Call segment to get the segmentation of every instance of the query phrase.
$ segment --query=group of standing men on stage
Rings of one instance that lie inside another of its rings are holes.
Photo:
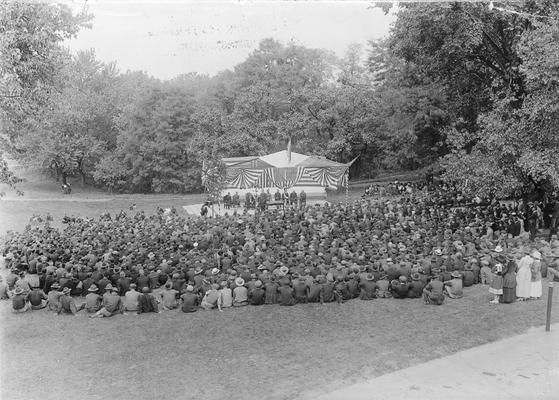
[[[285,205],[289,206],[302,208],[306,206],[306,201],[307,197],[306,193],[303,189],[299,194],[294,190],[289,194],[286,188],[282,193],[278,188],[272,198],[272,196],[269,189],[262,192],[256,196],[249,192],[246,193],[245,198],[245,208],[249,209],[253,208],[261,211],[265,211],[271,202],[277,203],[281,202]],[[233,195],[229,192],[222,198],[226,209],[233,207],[240,206],[240,201],[238,193],[236,191]]]

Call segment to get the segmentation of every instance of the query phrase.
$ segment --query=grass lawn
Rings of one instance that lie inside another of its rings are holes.
[[[89,319],[83,311],[76,317],[65,315],[57,316],[44,310],[20,314],[11,314],[9,301],[0,303],[1,329],[1,399],[113,398],[118,399],[224,399],[267,399],[306,398],[392,371],[526,331],[531,326],[544,324],[546,299],[510,305],[488,305],[487,287],[466,288],[465,298],[458,300],[446,299],[444,306],[423,306],[421,299],[409,300],[386,299],[369,301],[353,300],[343,304],[250,307],[187,314],[177,311],[144,315],[125,315],[102,319]],[[556,306],[554,320],[559,317]]]
[[[545,324],[546,287],[543,300],[509,305],[489,305],[487,287],[477,286],[466,290],[462,300],[447,300],[443,306],[424,306],[421,300],[375,300],[368,302],[355,300],[342,304],[250,307],[188,314],[172,311],[159,314],[118,316],[92,320],[83,311],[77,316],[56,316],[46,311],[35,311],[22,315],[10,313],[10,301],[0,301],[0,399],[147,399],[284,399],[307,398],[376,376],[475,346],[524,332],[530,327]],[[200,202],[202,196],[109,196],[105,193],[78,189],[70,196],[62,197],[54,184],[27,185],[25,198],[9,195],[0,201],[0,235],[11,229],[21,230],[33,214],[52,214],[56,226],[64,215],[96,216],[107,211],[126,210],[133,203],[150,214],[157,207],[177,207]],[[559,313],[555,306],[554,321],[558,321]]]

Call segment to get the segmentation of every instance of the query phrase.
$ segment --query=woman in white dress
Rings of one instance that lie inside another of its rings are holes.
[[[531,280],[530,299],[539,299],[542,295],[542,284],[541,261],[541,253],[538,251],[534,251],[531,255],[534,260],[531,265]]]
[[[531,265],[534,261],[531,256],[527,254],[522,257],[518,263],[518,270],[516,276],[517,284],[516,291],[516,295],[519,301],[523,301],[529,299],[531,294]]]

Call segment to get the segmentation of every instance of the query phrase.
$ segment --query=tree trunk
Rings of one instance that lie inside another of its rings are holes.
[[[67,174],[66,172],[62,172],[61,174],[62,182],[63,185],[67,185]]]
[[[84,188],[85,186],[85,182],[86,178],[84,173],[82,172],[80,172],[81,183],[81,187]]]

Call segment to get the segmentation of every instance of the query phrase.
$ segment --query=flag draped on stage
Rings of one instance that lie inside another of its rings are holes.
[[[336,188],[344,185],[347,170],[355,160],[345,164],[335,162],[324,158],[304,155],[287,150],[259,157],[254,156],[246,157],[225,158],[221,160],[226,165],[226,173],[227,189],[274,188],[282,190],[289,190],[295,187],[307,187],[311,186],[327,188]]]

